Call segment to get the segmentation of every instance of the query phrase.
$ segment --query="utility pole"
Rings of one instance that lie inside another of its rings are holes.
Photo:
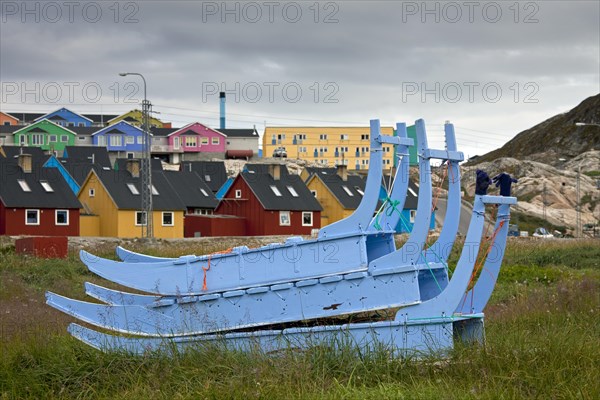
[[[547,203],[546,196],[547,192],[546,187],[546,182],[544,182],[543,189],[543,216],[544,222],[547,226],[547,218],[546,209]],[[546,226],[543,227],[546,228]]]
[[[142,127],[144,134],[144,142],[142,148],[142,156],[140,162],[141,166],[140,171],[142,185],[141,190],[141,208],[145,215],[145,220],[141,227],[141,237],[153,238],[153,201],[151,169],[151,144],[150,123],[151,103],[147,99],[147,86],[145,78],[142,74],[133,72],[119,73],[119,75],[123,77],[130,75],[141,76],[144,86],[144,99],[142,102]]]

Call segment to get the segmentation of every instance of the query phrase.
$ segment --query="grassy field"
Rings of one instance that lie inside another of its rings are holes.
[[[83,282],[88,281],[107,284],[89,273],[73,253],[67,260],[43,260],[19,257],[9,245],[0,251],[0,399],[104,398],[109,399],[211,399],[221,398],[326,399],[521,399],[600,399],[600,245],[598,241],[553,240],[549,241],[513,240],[509,244],[497,287],[486,311],[486,347],[458,347],[445,359],[391,359],[384,351],[362,354],[350,349],[335,350],[320,347],[301,352],[291,351],[275,355],[249,354],[211,349],[193,351],[170,358],[154,355],[136,358],[121,354],[103,354],[72,339],[65,331],[70,318],[44,304],[44,291],[49,290],[76,298],[84,299]],[[216,245],[202,246],[189,242],[181,245],[144,249],[141,245],[136,249],[159,255],[173,256],[183,253],[201,253],[220,248]],[[112,247],[94,249],[103,256],[112,256]]]

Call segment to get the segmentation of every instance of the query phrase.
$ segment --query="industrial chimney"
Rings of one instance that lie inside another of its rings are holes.
[[[220,100],[220,129],[224,129],[226,128],[225,115],[225,100],[226,102],[225,92],[220,92],[219,96]]]

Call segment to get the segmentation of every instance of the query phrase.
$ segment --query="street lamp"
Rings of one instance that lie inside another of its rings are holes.
[[[153,238],[153,209],[152,188],[151,165],[151,148],[149,122],[149,117],[151,110],[151,105],[147,98],[147,87],[145,78],[142,74],[134,72],[125,72],[118,75],[124,77],[130,75],[135,75],[141,77],[144,84],[144,99],[142,103],[143,129],[144,133],[143,156],[141,159],[141,176],[142,186],[141,191],[142,205],[142,209],[145,213],[146,219],[145,224],[141,225],[142,233],[142,237]]]

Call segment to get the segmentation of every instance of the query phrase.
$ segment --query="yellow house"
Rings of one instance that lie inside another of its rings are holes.
[[[84,208],[80,222],[81,236],[101,236],[125,238],[141,237],[143,224],[145,224],[145,212],[141,211],[141,179],[139,175],[139,160],[128,160],[127,169],[118,171],[111,169],[92,169],[86,178],[79,191],[78,198]],[[153,171],[152,181],[153,203],[153,230],[155,238],[184,238],[184,219],[185,205],[170,185],[163,173]],[[90,219],[89,214],[98,216]]]
[[[141,127],[143,123],[143,116],[142,111],[135,109],[116,117],[112,119],[107,122],[108,125],[112,125],[122,121],[128,122],[128,123],[137,127]],[[171,124],[169,123],[167,124],[156,118],[150,116],[150,126],[158,128],[170,128]]]
[[[301,159],[318,163],[325,166],[345,165],[351,170],[359,170],[368,169],[370,144],[370,127],[266,127],[263,136],[263,157],[271,157],[277,148],[284,148],[289,158]],[[384,158],[383,162],[384,168],[391,168],[394,164],[393,160],[394,152],[393,146],[386,144],[384,148]],[[393,135],[393,127],[381,127],[381,133],[388,135]]]
[[[307,178],[306,185],[322,206],[323,210],[321,213],[321,226],[325,226],[342,219],[353,213],[360,203],[364,194],[365,184],[365,178],[353,174],[349,174],[346,166],[340,165],[336,168],[314,168],[306,169],[306,174]]]

